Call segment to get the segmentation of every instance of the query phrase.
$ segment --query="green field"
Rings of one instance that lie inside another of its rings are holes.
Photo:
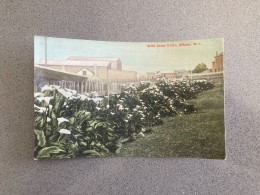
[[[139,138],[133,142],[123,144],[120,154],[117,156],[135,156],[158,157],[181,157],[200,158],[223,159],[225,158],[225,139],[224,116],[224,91],[222,86],[200,93],[196,99],[189,100],[188,102],[196,106],[197,112],[193,114],[178,116],[164,119],[164,125],[153,127],[151,133],[147,133],[144,138]]]

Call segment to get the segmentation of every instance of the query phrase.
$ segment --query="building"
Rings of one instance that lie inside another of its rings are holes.
[[[143,81],[147,80],[146,77],[146,75],[144,74],[137,74],[137,77],[139,81]]]
[[[129,87],[130,85],[138,83],[137,71],[130,71],[122,70],[122,61],[118,58],[95,58],[71,57],[65,60],[42,60],[37,64],[34,65],[35,75],[34,91],[36,92],[40,91],[41,87],[45,85],[57,85],[62,88],[66,88],[75,90],[81,93],[89,93],[94,91],[101,95],[106,95],[120,93],[125,87]]]
[[[211,71],[214,72],[218,72],[223,71],[223,52],[219,53],[219,54],[216,52],[215,60],[212,62],[212,67]]]
[[[122,63],[120,59],[118,58],[96,58],[80,57],[70,57],[66,60],[86,62],[92,62],[96,63],[95,62],[99,63],[103,62],[105,63],[109,63],[108,68],[114,70],[122,70]]]
[[[157,71],[157,77],[160,78],[176,78],[176,73],[175,75],[174,71],[170,70],[163,70],[161,71]]]
[[[147,80],[151,80],[156,78],[156,74],[153,72],[147,72],[146,74],[146,78]]]
[[[137,80],[137,72],[133,71],[128,71],[122,70],[122,63],[120,59],[118,58],[97,58],[77,57],[69,57],[68,59],[64,60],[47,60],[47,62],[44,61],[46,60],[40,60],[40,62],[36,65],[51,69],[59,71],[71,73],[76,75],[88,77],[90,80],[93,79],[98,79],[121,80],[127,80],[131,81],[133,80]]]
[[[46,85],[56,85],[65,88],[76,90],[79,92],[84,92],[88,90],[89,92],[90,88],[86,85],[90,83],[87,77],[81,76],[66,72],[50,69],[42,66],[34,65],[34,92],[40,92],[42,87]]]
[[[181,78],[190,76],[191,72],[190,74],[190,71],[182,69],[183,70],[175,70],[176,78]]]
[[[56,70],[60,71],[67,72],[83,76],[89,75],[95,75],[95,71],[97,70],[97,67],[108,67],[110,64],[110,62],[104,61],[82,61],[64,60],[47,60],[47,63],[45,63],[45,60],[40,60],[40,61],[37,65]]]

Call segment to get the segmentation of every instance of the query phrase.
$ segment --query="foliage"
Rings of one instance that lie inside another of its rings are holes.
[[[162,125],[154,127],[152,134],[149,135],[149,139],[137,139],[134,143],[126,144],[123,146],[119,156],[130,156],[163,157],[169,157],[173,156],[178,157],[206,158],[223,159],[225,158],[225,144],[224,111],[224,93],[223,86],[217,86],[212,90],[201,93],[195,99],[187,100],[188,103],[194,104],[199,112],[195,114],[183,116],[172,117],[164,118],[164,122]],[[158,140],[164,140],[163,142]]]
[[[208,69],[206,65],[207,64],[201,63],[199,64],[198,64],[192,72],[193,73],[200,73]]]
[[[152,126],[162,124],[162,117],[171,116],[175,116],[179,114],[188,114],[196,111],[194,106],[186,103],[186,99],[195,98],[198,93],[204,90],[213,88],[213,84],[205,81],[188,82],[186,81],[172,81],[168,82],[161,80],[155,84],[147,83],[141,83],[138,87],[132,86],[126,89],[120,94],[114,95],[108,99],[107,97],[100,98],[95,95],[83,94],[78,94],[75,90],[63,89],[57,86],[44,86],[41,93],[35,93],[34,110],[35,108],[35,153],[34,155],[36,159],[53,158],[68,158],[88,156],[104,156],[120,152],[121,144],[127,141],[133,141],[139,136],[143,137],[145,132],[151,129]]]

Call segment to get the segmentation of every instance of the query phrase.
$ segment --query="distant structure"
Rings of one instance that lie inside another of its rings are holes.
[[[93,79],[104,79],[123,80],[121,79],[130,80],[136,80],[137,78],[137,72],[133,71],[128,71],[122,70],[122,63],[120,59],[118,58],[98,58],[78,57],[69,57],[68,59],[64,60],[47,60],[47,64],[44,60],[40,60],[40,62],[36,65],[51,69],[74,74],[81,76],[85,76],[89,78],[90,80]]]
[[[137,74],[137,77],[139,81],[143,81],[147,80],[147,75],[145,74]]]
[[[174,71],[170,70],[164,70],[160,71],[157,71],[157,77],[160,78],[176,78],[176,73]]]
[[[190,76],[191,72],[190,74],[190,71],[182,69],[183,70],[175,70],[176,78],[181,78]]]
[[[146,75],[146,79],[148,80],[152,80],[156,78],[156,76],[155,72],[147,72]]]
[[[92,62],[96,62],[101,63],[99,62],[109,63],[108,68],[114,70],[122,70],[122,63],[120,59],[118,58],[96,58],[80,57],[70,57],[66,60],[79,61]]]
[[[122,61],[118,58],[98,58],[76,57],[70,57],[65,60],[40,60],[40,62],[34,65],[34,91],[37,92],[41,91],[41,87],[45,85],[57,85],[62,88],[66,88],[75,90],[81,93],[89,93],[95,91],[101,96],[108,96],[111,94],[121,93],[123,89],[133,84],[137,84],[140,80],[137,75],[137,72],[131,71],[122,70]]]
[[[223,71],[223,52],[222,52],[218,54],[218,52],[216,52],[215,60],[212,62],[212,67],[211,71],[214,72],[218,72]]]

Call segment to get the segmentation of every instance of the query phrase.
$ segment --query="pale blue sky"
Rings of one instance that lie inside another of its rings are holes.
[[[208,68],[212,68],[212,62],[217,52],[223,52],[223,39],[219,38],[215,39],[195,40],[189,41],[163,42],[120,42],[98,41],[88,40],[70,39],[47,37],[47,58],[50,60],[57,59],[64,60],[71,56],[94,57],[112,57],[121,58],[123,70],[132,70],[141,73],[150,72],[154,72],[158,70],[178,70],[182,69],[191,70],[199,63],[204,62]],[[35,63],[38,63],[40,59],[45,59],[45,38],[40,36],[35,36],[34,49]],[[174,44],[179,45],[180,43],[191,44],[192,46],[162,47],[147,47],[148,44],[162,45],[169,44]],[[199,43],[199,45],[195,45],[192,43]]]

